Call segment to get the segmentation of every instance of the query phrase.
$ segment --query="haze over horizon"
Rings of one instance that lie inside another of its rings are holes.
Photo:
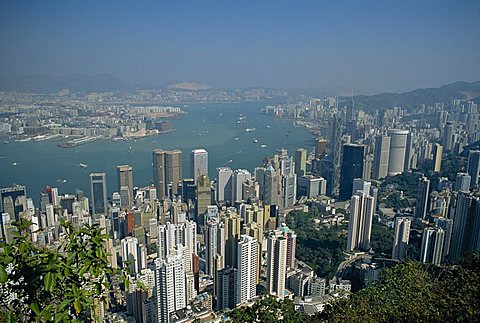
[[[421,87],[434,87],[461,80],[468,81],[480,80],[480,1],[424,1],[384,2],[323,2],[305,1],[300,5],[291,1],[269,1],[257,3],[251,1],[159,2],[129,2],[18,1],[0,3],[0,77],[37,74],[111,74],[130,84],[151,84],[160,85],[173,81],[199,81],[220,88],[259,86],[293,89],[320,89],[327,92],[352,91],[364,94],[406,91]]]

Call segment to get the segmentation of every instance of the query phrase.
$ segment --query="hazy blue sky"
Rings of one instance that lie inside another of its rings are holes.
[[[217,87],[262,86],[289,88],[313,88],[330,91],[355,89],[356,93],[408,90],[418,87],[435,86],[458,80],[480,80],[480,1],[200,1],[174,1],[168,2],[146,1],[2,1],[0,3],[0,74],[4,76],[34,74],[89,74],[110,73],[131,84],[150,82],[161,84],[174,80],[194,80],[209,83]]]

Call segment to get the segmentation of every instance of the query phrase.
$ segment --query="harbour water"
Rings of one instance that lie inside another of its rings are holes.
[[[174,131],[135,140],[122,141],[100,140],[71,148],[57,148],[58,141],[53,140],[21,142],[10,140],[8,144],[0,143],[0,187],[7,187],[14,183],[26,185],[28,195],[38,201],[39,193],[44,186],[59,187],[59,193],[74,193],[77,188],[83,190],[86,194],[90,195],[89,174],[93,172],[105,172],[107,176],[107,187],[109,196],[117,188],[116,165],[128,164],[133,166],[134,186],[146,186],[152,182],[152,151],[157,148],[172,149],[179,148],[183,153],[183,177],[189,177],[189,156],[191,149],[204,148],[209,152],[209,175],[212,180],[216,177],[216,167],[228,166],[233,169],[244,168],[252,172],[255,167],[261,164],[264,157],[271,156],[278,149],[285,146],[293,156],[295,149],[300,148],[312,149],[314,143],[310,134],[304,128],[295,128],[292,121],[272,118],[260,112],[265,103],[255,103],[199,104],[178,105],[186,112],[178,119],[171,121]],[[237,124],[240,115],[245,116],[245,120]],[[255,131],[245,132],[247,128],[255,128]]]

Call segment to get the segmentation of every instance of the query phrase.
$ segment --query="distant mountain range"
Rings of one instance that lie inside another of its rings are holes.
[[[124,83],[114,76],[107,74],[100,74],[98,75],[39,75],[21,76],[13,78],[0,78],[0,90],[5,91],[28,92],[33,92],[45,94],[55,93],[64,89],[68,89],[72,92],[88,93],[95,92],[112,92],[130,89],[128,85]]]
[[[360,95],[354,97],[355,106],[367,109],[380,109],[391,108],[395,106],[405,107],[408,108],[420,106],[421,104],[432,105],[437,102],[448,102],[452,99],[474,100],[475,102],[480,103],[480,81],[470,82],[459,81],[454,83],[445,85],[438,88],[431,88],[417,89],[409,92],[401,93],[384,93],[370,96]],[[342,97],[346,101],[350,101],[352,98]]]

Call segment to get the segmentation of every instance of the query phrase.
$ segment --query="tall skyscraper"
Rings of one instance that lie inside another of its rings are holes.
[[[225,228],[225,237],[226,241],[224,242],[225,246],[225,265],[233,267],[237,265],[237,248],[238,242],[240,238],[241,232],[241,220],[240,215],[235,212],[231,212],[224,218]]]
[[[455,186],[455,190],[465,192],[469,192],[471,184],[471,176],[467,173],[458,173],[456,177]]]
[[[405,157],[406,153],[407,137],[409,131],[405,130],[391,129],[387,131],[390,137],[390,146],[388,166],[388,175],[394,176],[403,172],[404,170]]]
[[[267,239],[267,291],[271,294],[275,295],[279,298],[284,299],[285,284],[287,263],[287,240],[279,229],[275,231],[271,232]]]
[[[320,138],[321,139],[316,139],[315,144],[315,158],[318,159],[322,159],[326,154],[327,140]]]
[[[368,250],[370,247],[370,242],[372,222],[375,208],[374,198],[368,194],[370,192],[358,191],[351,197],[350,208],[350,216],[348,229],[347,246],[347,250],[351,251],[359,249],[364,250]]]
[[[247,235],[241,235],[238,245],[237,258],[237,281],[236,300],[236,304],[241,304],[249,301],[256,296],[256,284],[258,265],[257,266],[258,256],[258,245],[256,239]]]
[[[91,173],[90,176],[91,191],[92,209],[92,215],[94,216],[102,214],[106,216],[107,210],[107,200],[106,177],[106,173]]]
[[[137,238],[129,236],[121,240],[121,252],[122,260],[124,263],[128,261],[129,262],[130,275],[134,276],[146,267],[147,254],[146,249],[144,245],[140,245]]]
[[[218,174],[217,180],[216,195],[216,199],[217,203],[222,203],[226,202],[233,203],[232,198],[233,200],[233,174],[232,170],[228,167],[221,167],[217,168]]]
[[[359,178],[363,178],[364,157],[365,153],[365,146],[361,145],[351,144],[344,145],[342,163],[341,169],[340,186],[340,199],[349,199],[352,195],[352,187],[354,179]]]
[[[414,149],[413,145],[414,141],[414,136],[410,131],[407,135],[406,146],[405,154],[404,167],[404,171],[407,172],[412,168],[412,158],[414,153]]]
[[[440,144],[436,143],[433,147],[432,169],[435,172],[440,172],[442,159],[443,148]]]
[[[297,176],[297,177],[304,176],[306,173],[306,169],[307,153],[306,149],[300,148],[296,150],[295,155],[295,172]]]
[[[157,307],[157,318],[159,322],[169,322],[170,320],[169,316],[173,312],[185,308],[187,304],[186,295],[186,275],[184,267],[184,258],[183,249],[181,246],[176,250],[164,258],[157,258],[155,261],[155,280]]]
[[[429,194],[429,190],[430,180],[424,176],[423,177],[419,179],[419,180],[416,203],[415,210],[415,217],[420,219],[424,219],[426,218],[427,210],[427,206]]]
[[[270,164],[266,169],[264,176],[263,203],[269,205],[280,205],[280,197],[278,193],[278,182],[279,178],[277,172]]]
[[[440,265],[442,261],[443,248],[444,246],[445,232],[443,229],[436,227],[428,227],[423,230],[421,252],[420,261],[424,263],[431,263],[436,265]]]
[[[217,218],[212,218],[208,219],[206,224],[205,241],[205,252],[206,256],[205,258],[206,274],[207,274],[214,278],[217,271],[224,268],[225,258],[225,227],[223,223]]]
[[[16,202],[17,198],[26,197],[26,187],[21,185],[15,185],[17,186],[2,188],[0,190],[0,213],[9,213],[11,221],[19,221],[19,213],[23,210],[23,206]],[[55,201],[50,202],[55,205]]]
[[[341,163],[342,143],[342,139],[343,123],[342,119],[340,115],[335,115],[333,119],[332,126],[332,132],[330,148],[333,157],[331,167],[332,167],[331,174],[332,172],[331,180],[332,184],[331,185],[333,195],[338,195],[339,191],[340,183]]]
[[[133,170],[131,166],[127,165],[119,165],[121,166],[117,166],[117,173],[118,191],[119,193],[123,190],[121,189],[126,187],[128,192],[128,203],[129,207],[133,206],[134,197],[133,194]]]
[[[238,169],[234,171],[233,180],[233,194],[234,200],[233,198],[232,202],[239,202],[243,200],[243,184],[248,181],[251,177],[251,175],[249,171],[244,169]]]
[[[217,288],[217,310],[234,309],[236,305],[236,294],[238,289],[237,282],[237,269],[233,267],[227,267],[219,271],[218,271],[216,280]]]
[[[479,186],[480,166],[480,150],[469,150],[469,155],[467,169],[468,174],[471,176],[471,180],[470,187],[473,189],[477,189],[477,191]]]
[[[204,176],[208,176],[208,152],[204,149],[196,149],[191,151],[190,158],[190,177],[194,179],[195,184],[196,184],[199,177],[203,175]]]
[[[170,190],[172,194],[178,194],[178,185],[182,178],[182,152],[179,150],[167,151],[160,149],[155,149],[152,154],[153,160],[153,179],[157,192],[158,199],[162,200],[166,197],[170,197]]]
[[[410,230],[411,222],[411,218],[407,217],[396,217],[395,219],[394,238],[394,242],[392,252],[392,259],[396,259],[401,260],[405,259],[407,255],[407,248],[409,241]]]
[[[449,259],[451,261],[455,261],[461,258],[468,253],[475,250],[480,251],[480,197],[467,192],[460,192],[452,199],[451,203],[455,203],[452,208],[453,216],[453,226],[452,241],[450,246]]]
[[[450,121],[447,121],[446,125],[444,126],[443,133],[442,143],[445,150],[446,151],[451,151],[453,148],[453,143],[454,127],[454,123]]]
[[[197,224],[201,217],[206,211],[208,206],[211,205],[211,189],[209,177],[205,175],[203,175],[198,178],[197,185],[197,195],[196,208]]]

